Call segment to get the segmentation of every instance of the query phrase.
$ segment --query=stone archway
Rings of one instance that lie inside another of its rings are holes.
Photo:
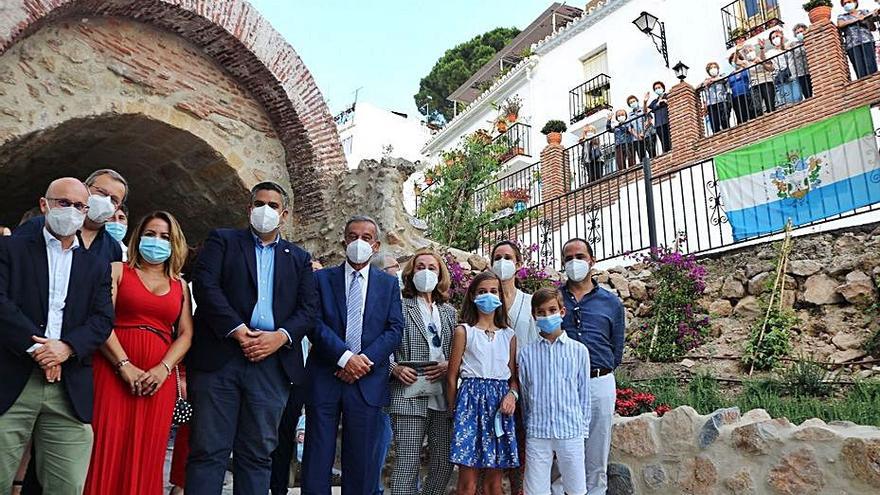
[[[131,183],[130,214],[134,220],[154,209],[164,209],[172,212],[180,219],[183,229],[191,239],[202,239],[211,228],[219,226],[246,226],[244,206],[248,200],[247,189],[223,155],[206,142],[189,132],[139,114],[128,114],[69,120],[53,128],[24,136],[0,147],[0,181],[7,185],[0,203],[0,224],[15,225],[23,210],[29,209],[44,192],[49,178],[65,175],[84,178],[99,165],[120,171]]]
[[[346,168],[334,124],[315,82],[297,54],[256,10],[243,0],[11,0],[4,2],[4,14],[0,20],[0,145],[15,143],[64,124],[103,115],[143,115],[130,125],[143,125],[151,119],[196,136],[217,153],[224,156],[229,169],[234,171],[242,189],[260,180],[275,179],[291,185],[294,195],[294,224],[316,224],[323,218],[328,201],[323,192]],[[109,152],[99,147],[83,155],[99,157]],[[8,174],[0,163],[0,184]],[[96,131],[108,131],[95,121]]]

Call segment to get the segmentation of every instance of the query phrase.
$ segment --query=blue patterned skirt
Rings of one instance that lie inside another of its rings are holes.
[[[501,415],[502,420],[503,436],[497,437],[495,427],[495,417],[503,398],[509,389],[507,381],[477,378],[464,378],[458,391],[454,416],[452,444],[450,450],[450,461],[455,464],[475,468],[507,469],[519,466],[515,428],[514,416]]]

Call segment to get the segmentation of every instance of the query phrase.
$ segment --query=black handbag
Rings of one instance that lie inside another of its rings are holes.
[[[172,421],[175,426],[181,426],[187,423],[192,419],[193,413],[193,408],[190,402],[183,398],[179,371],[177,366],[175,366],[175,370],[177,390],[177,399],[173,410]]]

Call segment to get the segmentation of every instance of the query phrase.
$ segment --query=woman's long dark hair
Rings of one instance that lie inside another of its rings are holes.
[[[509,328],[507,306],[501,286],[501,279],[493,272],[488,270],[478,274],[471,282],[466,292],[462,305],[460,319],[462,322],[471,326],[476,325],[479,320],[480,313],[474,302],[478,286],[483,282],[487,280],[493,280],[497,282],[499,291],[498,296],[502,303],[500,307],[495,310],[494,317],[494,325],[498,328]]]

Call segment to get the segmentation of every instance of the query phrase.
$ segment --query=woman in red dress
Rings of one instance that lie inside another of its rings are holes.
[[[129,260],[127,264],[112,263],[112,292],[116,315],[114,330],[94,362],[95,399],[93,420],[94,444],[84,493],[90,495],[158,495],[163,492],[163,467],[176,396],[176,384],[172,371],[190,347],[192,332],[191,304],[188,288],[179,275],[187,253],[187,245],[178,223],[170,213],[159,211],[149,215],[142,220],[129,243]]]

